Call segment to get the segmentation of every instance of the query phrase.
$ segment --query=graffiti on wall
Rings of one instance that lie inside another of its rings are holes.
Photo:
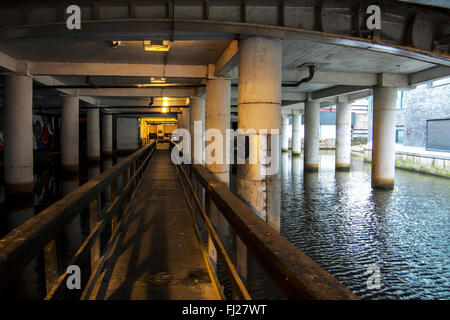
[[[55,133],[56,123],[56,118],[47,116],[33,115],[33,146],[34,150],[39,150],[54,149],[56,145],[56,140],[55,142],[56,137]]]

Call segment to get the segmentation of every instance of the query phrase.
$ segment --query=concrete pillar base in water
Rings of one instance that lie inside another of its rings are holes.
[[[335,167],[336,171],[350,171],[351,151],[351,103],[347,102],[337,102],[336,123],[336,142],[335,163]]]
[[[33,136],[32,113],[32,77],[19,75],[9,75],[4,77],[4,104],[5,108],[4,121],[5,130],[4,133],[4,170],[6,193],[14,195],[31,195],[33,191]]]
[[[100,138],[99,109],[95,108],[91,108],[93,109],[88,109],[87,114],[87,155],[88,161],[93,162],[100,162]]]
[[[304,171],[314,172],[318,170],[319,166],[320,148],[320,105],[318,101],[308,101],[305,105],[305,134],[304,157]]]
[[[301,155],[301,114],[297,113],[294,113],[292,119],[292,156],[297,157]]]
[[[112,156],[113,152],[113,122],[112,115],[110,115],[106,114],[102,116],[102,153],[107,156]]]
[[[397,88],[385,87],[374,88],[373,103],[373,130],[372,163],[372,186],[376,188],[388,189],[393,189],[394,185],[395,169],[395,137],[396,115],[397,92]]]
[[[79,101],[78,97],[66,96],[63,98],[63,102],[61,114],[61,161],[62,167],[65,172],[73,173],[78,172],[79,168]]]
[[[287,152],[289,151],[288,142],[288,133],[289,117],[286,115],[282,115],[281,118],[281,151],[283,152]]]

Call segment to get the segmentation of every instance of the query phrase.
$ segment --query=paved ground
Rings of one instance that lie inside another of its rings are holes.
[[[207,271],[201,251],[196,239],[190,214],[186,206],[182,191],[177,181],[175,168],[170,160],[170,154],[168,150],[157,150],[151,164],[138,193],[132,203],[131,213],[115,248],[95,286],[94,294],[90,298],[100,299],[218,299]]]

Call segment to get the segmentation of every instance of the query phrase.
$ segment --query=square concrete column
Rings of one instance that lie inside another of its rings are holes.
[[[61,162],[63,170],[67,172],[78,172],[79,168],[79,97],[65,96],[64,95],[63,100],[61,116]]]
[[[104,114],[102,117],[102,151],[104,155],[108,156],[112,156],[113,152],[113,120],[112,115],[108,114]]]
[[[32,102],[33,97],[32,90],[32,77],[19,75],[8,75],[4,77],[4,99],[5,113],[4,124],[5,128],[4,133],[4,174],[7,194],[32,194],[33,190],[33,137],[32,114]]]
[[[304,155],[304,171],[308,171],[313,172],[318,171],[319,166],[320,148],[320,103],[317,101],[308,101],[305,105],[305,132]]]
[[[336,141],[335,164],[335,169],[338,171],[350,171],[351,151],[351,102],[338,102],[336,108],[337,106],[336,115]]]
[[[189,122],[190,124],[189,115],[189,108],[182,108],[182,117],[181,128],[183,128],[189,131]]]
[[[373,91],[373,130],[372,163],[372,186],[376,188],[393,189],[394,185],[395,171],[395,137],[396,117],[397,93],[397,88],[385,87],[376,87]]]
[[[292,120],[293,118],[292,125],[292,155],[295,156],[300,156],[301,152],[301,114],[297,112],[292,114]]]
[[[190,97],[190,121],[189,126],[191,137],[191,160],[193,164],[203,164],[204,162],[203,151],[204,153],[204,145],[205,111],[205,99],[198,97]]]
[[[289,150],[288,143],[288,132],[289,120],[289,116],[287,115],[281,115],[281,150],[282,152],[286,152]]]
[[[230,114],[231,92],[231,80],[220,78],[207,80],[206,91],[206,104],[205,117],[206,141],[212,141],[205,143],[205,156],[206,168],[213,172],[218,179],[228,185],[229,183],[229,165],[227,157],[226,131],[230,128]],[[216,148],[211,148],[213,144]],[[220,150],[215,149],[220,147]]]
[[[99,108],[91,108],[87,110],[87,156],[89,161],[94,162],[100,161],[100,131],[99,112]]]

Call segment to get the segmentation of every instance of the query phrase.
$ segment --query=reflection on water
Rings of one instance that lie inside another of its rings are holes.
[[[353,158],[351,172],[334,172],[334,153],[323,153],[320,159],[320,173],[303,173],[303,158],[292,158],[287,154],[283,154],[282,164],[281,223],[281,234],[317,262],[361,298],[374,299],[450,299],[450,263],[449,248],[450,179],[400,170],[396,170],[395,187],[393,191],[373,190],[370,183],[370,164],[364,164],[363,159]],[[381,290],[367,289],[367,267],[374,264],[381,268]],[[266,297],[270,299],[270,291]]]

